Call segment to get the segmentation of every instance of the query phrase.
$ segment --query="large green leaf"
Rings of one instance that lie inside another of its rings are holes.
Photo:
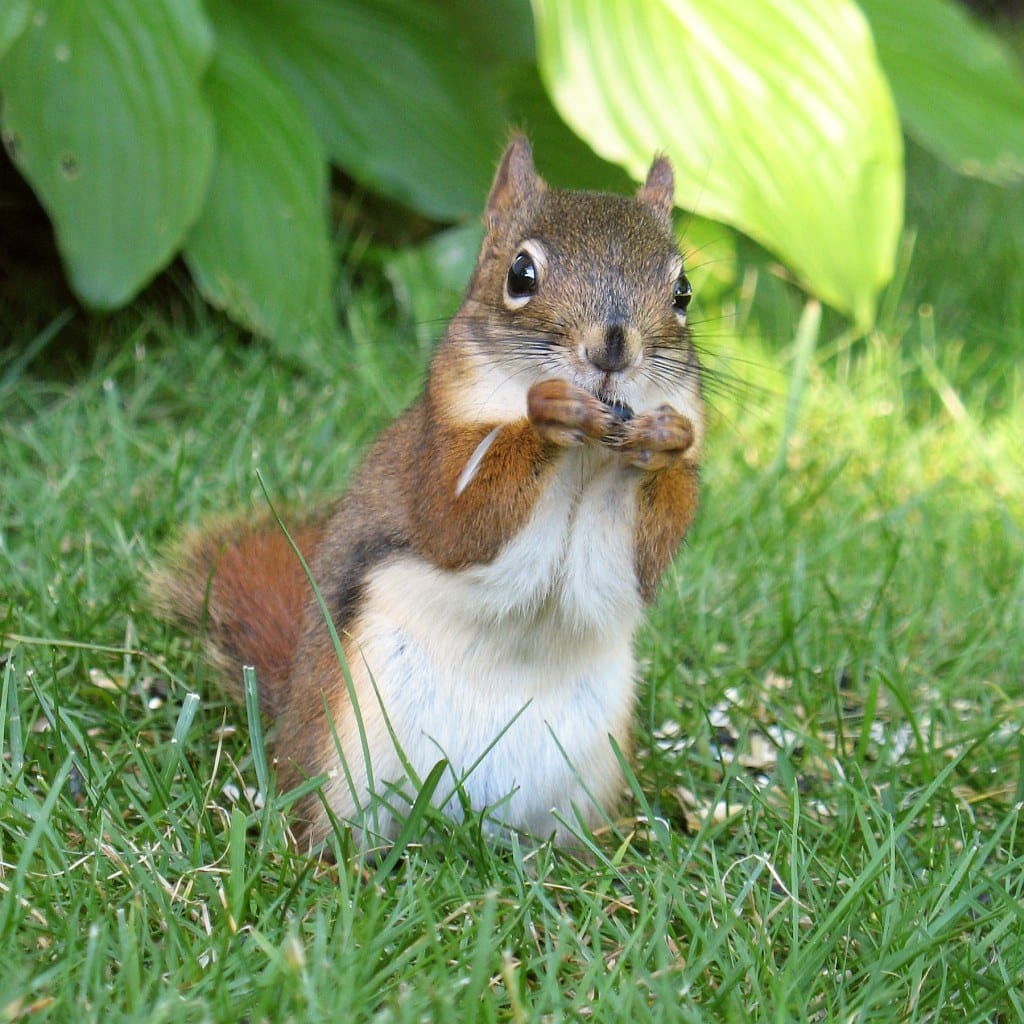
[[[9,47],[24,29],[31,11],[30,0],[5,0],[4,5],[0,6],[0,59]]]
[[[204,296],[256,332],[290,344],[331,330],[331,258],[326,215],[326,159],[316,134],[292,94],[253,59],[222,42],[206,79],[205,92],[216,119],[218,146],[214,172],[201,216],[185,245],[185,257]]]
[[[877,290],[890,278],[902,217],[902,149],[894,103],[876,60],[868,25],[850,0],[748,0],[742,8],[693,0],[533,0],[541,73],[562,116],[599,153],[641,177],[655,151],[667,151],[676,169],[678,202],[705,216],[731,223],[776,253],[813,292],[866,325],[873,319]]]
[[[409,3],[392,0],[209,0],[208,7],[219,36],[248,51],[293,90],[316,128],[332,160],[365,185],[442,220],[479,212],[506,130],[498,95],[442,3]]]
[[[199,92],[199,81],[210,51],[211,36],[197,0],[44,0],[39,0],[26,26],[0,62],[4,140],[14,161],[30,183],[50,215],[73,288],[86,303],[104,309],[122,304],[174,255],[201,207],[212,165],[213,145],[212,121]]]
[[[956,4],[940,0],[860,0],[871,24],[881,59],[887,73],[908,133],[957,170],[1004,184],[1024,176],[1024,71],[1011,51]]]

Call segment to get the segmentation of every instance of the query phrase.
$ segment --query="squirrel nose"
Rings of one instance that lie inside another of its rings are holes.
[[[626,368],[631,363],[630,348],[625,328],[621,323],[612,323],[606,329],[601,343],[587,347],[587,358],[595,367],[605,372],[618,372]]]

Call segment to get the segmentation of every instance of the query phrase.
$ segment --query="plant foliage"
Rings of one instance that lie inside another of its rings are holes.
[[[639,178],[656,149],[670,153],[680,177],[679,201],[698,214],[728,223],[774,252],[803,286],[865,326],[872,321],[878,292],[891,275],[902,219],[903,165],[893,93],[908,130],[959,170],[1005,182],[1024,175],[1024,76],[1004,47],[947,0],[862,1],[846,0],[743,0],[726,11],[691,0],[530,1],[404,0],[91,0],[10,0],[0,11],[0,91],[4,145],[47,209],[72,287],[86,304],[104,310],[121,306],[181,252],[205,296],[245,326],[289,345],[331,331],[333,312],[326,182],[330,163],[367,189],[442,224],[476,215],[509,125],[522,126],[537,140],[539,164],[554,183],[618,187],[622,168]]]
[[[778,253],[811,290],[864,323],[871,321],[877,289],[889,279],[902,218],[902,155],[898,121],[886,81],[876,61],[869,30],[855,4],[846,0],[823,5],[815,0],[749,3],[742,19],[733,8],[686,0],[655,0],[639,8],[628,0],[613,0],[596,19],[587,0],[534,0],[540,43],[541,67],[563,117],[604,155],[639,176],[651,152],[664,147],[675,165],[682,196],[705,216],[731,223]]]
[[[108,309],[124,303],[177,253],[198,216],[209,184],[214,152],[214,126],[203,78],[213,47],[212,33],[197,0],[139,5],[130,0],[102,0],[86,5],[70,2],[37,4],[0,64],[0,82],[4,103],[4,135],[10,154],[32,184],[52,220],[73,288],[87,304]]]

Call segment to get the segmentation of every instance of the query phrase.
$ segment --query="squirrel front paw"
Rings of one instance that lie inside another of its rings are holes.
[[[618,419],[611,409],[594,396],[562,379],[548,379],[532,385],[527,394],[527,413],[529,421],[538,435],[544,440],[559,447],[573,447],[584,443],[587,439],[598,440],[608,436]]]
[[[694,433],[691,421],[667,404],[653,410],[637,415],[621,425],[613,441],[614,447],[623,453],[629,465],[644,470],[653,471],[667,468],[679,463],[694,443]]]

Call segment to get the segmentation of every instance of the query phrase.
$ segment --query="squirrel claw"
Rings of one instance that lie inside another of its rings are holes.
[[[527,397],[528,420],[544,440],[559,447],[576,447],[588,439],[602,439],[617,421],[614,413],[594,396],[563,380],[551,379],[535,383],[529,390]]]
[[[626,457],[628,464],[642,470],[651,471],[667,468],[681,461],[694,443],[694,431],[690,420],[669,406],[663,405],[652,411],[638,415],[634,419],[623,425],[622,436],[616,445]]]

